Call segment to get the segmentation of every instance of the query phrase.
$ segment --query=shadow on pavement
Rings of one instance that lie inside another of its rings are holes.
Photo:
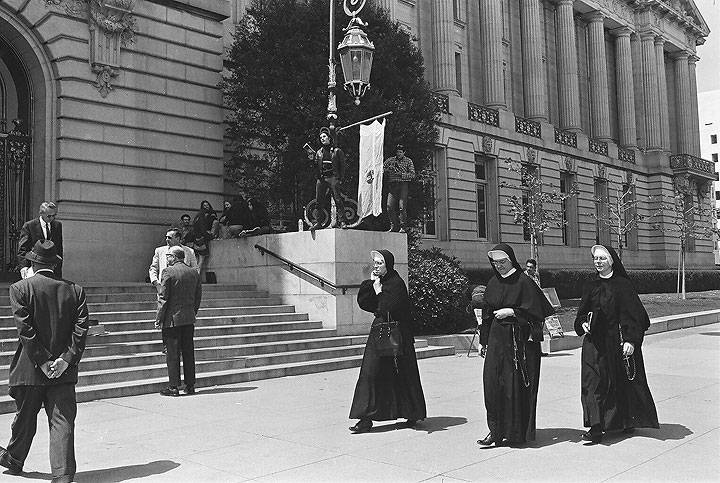
[[[637,429],[633,435],[627,435],[627,437],[640,437],[661,440],[661,441],[674,440],[681,440],[693,434],[693,431],[681,424],[669,423],[660,423],[660,430],[654,429],[647,429],[643,428]]]
[[[720,336],[720,332],[702,332],[704,333],[700,333],[700,335],[713,336]]]
[[[544,358],[549,358],[560,357],[569,356],[573,355],[573,354],[566,352],[556,352],[552,353],[549,353],[546,355],[541,356]]]
[[[180,464],[169,460],[160,460],[143,464],[124,466],[77,473],[74,480],[77,483],[117,483],[135,479],[143,478],[168,472],[180,466]],[[52,480],[52,475],[38,472],[26,472],[21,475],[23,478],[35,480]]]
[[[430,434],[437,431],[444,431],[453,426],[461,425],[467,423],[467,418],[463,417],[438,416],[426,418],[425,420],[418,422],[415,428],[418,431],[424,431]]]
[[[581,436],[586,431],[576,428],[542,428],[536,430],[536,437],[535,441],[526,445],[530,448],[540,448],[564,442],[581,442],[582,440]]]
[[[205,388],[199,388],[193,396],[227,393],[244,392],[254,390],[258,388],[255,386],[245,386],[243,387],[229,388],[225,387]]]

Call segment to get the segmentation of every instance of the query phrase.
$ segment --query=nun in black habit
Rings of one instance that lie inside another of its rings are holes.
[[[649,317],[615,250],[609,246],[595,245],[591,250],[598,276],[584,286],[582,299],[574,325],[577,335],[585,335],[582,348],[581,367],[581,399],[583,410],[584,426],[590,428],[582,437],[593,443],[601,443],[604,431],[621,430],[631,434],[636,427],[659,428],[656,408],[648,386],[641,348],[645,332],[650,326]]]
[[[553,314],[554,310],[536,283],[523,272],[511,247],[506,244],[498,244],[487,254],[496,275],[488,282],[482,301],[474,303],[474,307],[483,309],[480,331],[481,355],[485,357],[483,372],[484,395],[489,433],[484,439],[478,440],[478,444],[485,446],[501,444],[505,440],[511,443],[523,443],[535,440],[536,422],[536,410],[541,354],[540,343],[543,339],[543,325],[545,317]]]
[[[387,250],[371,251],[373,262],[373,269],[371,279],[363,281],[359,289],[357,300],[360,308],[376,315],[368,338],[350,412],[350,419],[360,419],[350,430],[355,433],[365,432],[372,428],[372,421],[382,421],[406,418],[406,427],[413,427],[417,421],[426,418],[426,407],[417,364],[411,320],[411,306],[407,289],[405,283],[394,269],[394,256]],[[377,323],[387,320],[388,314],[392,320],[397,321],[402,337],[398,356],[380,356],[375,346],[374,332]]]

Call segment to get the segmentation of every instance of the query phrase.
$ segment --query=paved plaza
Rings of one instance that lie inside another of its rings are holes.
[[[428,418],[414,430],[384,424],[368,434],[350,435],[347,416],[359,368],[203,389],[197,395],[171,399],[152,394],[79,404],[76,439],[79,482],[164,481],[188,482],[295,481],[521,481],[716,481],[720,475],[720,373],[720,323],[648,336],[644,346],[648,378],[656,402],[661,430],[640,430],[631,438],[619,435],[607,438],[600,446],[586,447],[580,442],[582,416],[579,395],[580,349],[553,354],[543,359],[538,408],[538,441],[527,447],[479,448],[474,442],[487,433],[482,397],[482,358],[459,355],[419,361],[428,407]],[[0,481],[26,482],[49,479],[47,426],[44,417],[22,477],[0,473]],[[0,445],[7,441],[13,415],[0,415]]]

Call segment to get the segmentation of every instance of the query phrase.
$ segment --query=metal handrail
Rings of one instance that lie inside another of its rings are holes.
[[[342,295],[345,295],[348,289],[359,288],[360,284],[354,285],[337,285],[321,276],[287,259],[260,245],[256,244],[253,246],[263,255],[267,254],[281,261],[291,273],[296,270],[304,275],[313,279],[316,281],[318,286],[329,293],[333,293],[333,291],[340,291]]]

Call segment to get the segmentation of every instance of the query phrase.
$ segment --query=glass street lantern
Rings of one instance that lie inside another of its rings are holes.
[[[344,30],[346,33],[344,38],[338,46],[342,69],[345,80],[344,87],[351,95],[355,97],[355,104],[360,105],[360,97],[362,97],[370,86],[370,76],[375,48],[373,42],[371,42],[362,28],[368,26],[357,17],[353,17],[348,25]]]

